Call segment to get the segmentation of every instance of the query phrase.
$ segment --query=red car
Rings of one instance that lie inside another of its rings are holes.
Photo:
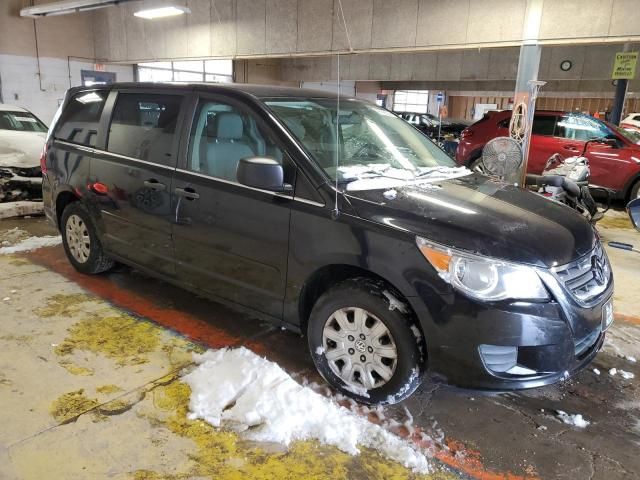
[[[632,133],[608,123],[584,114],[553,111],[536,111],[534,118],[528,164],[528,173],[541,174],[548,158],[555,153],[560,153],[564,157],[579,155],[583,150],[586,140],[595,138],[614,139],[613,143],[591,143],[585,155],[590,161],[591,174],[590,183],[595,186],[603,187],[611,191],[615,197],[624,199],[640,197],[640,147],[637,136]],[[457,163],[477,170],[484,145],[491,139],[500,136],[508,136],[511,111],[488,112],[481,120],[462,131],[456,154]]]

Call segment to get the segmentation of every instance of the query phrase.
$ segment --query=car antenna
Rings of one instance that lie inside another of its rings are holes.
[[[332,218],[335,219],[339,218],[340,211],[338,203],[339,199],[339,183],[338,176],[340,148],[340,133],[339,129],[340,107],[341,84],[340,71],[340,53],[338,50],[337,55],[337,93],[336,116],[335,127],[336,131],[335,160],[335,205],[332,214]],[[353,53],[353,49],[351,43],[350,36],[343,10],[342,0],[338,0],[341,16],[349,49],[349,53]]]

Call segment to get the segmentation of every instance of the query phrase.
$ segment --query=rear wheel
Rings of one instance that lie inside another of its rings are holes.
[[[83,273],[94,274],[104,272],[112,268],[115,262],[104,253],[94,225],[89,213],[85,206],[78,202],[73,202],[67,206],[63,212],[61,220],[61,230],[64,249],[70,262],[75,269]]]
[[[324,378],[336,389],[364,403],[395,403],[409,396],[421,382],[422,356],[422,338],[409,313],[408,306],[400,302],[394,294],[381,283],[367,278],[357,278],[341,282],[320,297],[313,308],[307,330],[309,346],[315,365]]]

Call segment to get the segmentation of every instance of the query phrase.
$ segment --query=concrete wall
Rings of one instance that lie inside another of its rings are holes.
[[[340,66],[341,78],[345,80],[367,80],[384,82],[384,88],[394,89],[403,88],[472,90],[513,90],[517,73],[519,47],[476,50],[404,53],[340,55]],[[539,75],[540,79],[549,82],[543,90],[570,91],[614,91],[610,77],[615,53],[622,49],[621,45],[606,44],[597,45],[561,46],[543,47]],[[325,81],[337,78],[337,59],[335,55],[331,57],[311,57],[282,59],[282,79],[290,81]],[[559,66],[564,60],[572,61],[572,68],[565,73]],[[640,81],[636,80],[630,82],[630,90],[640,89]],[[631,49],[639,49],[640,45],[634,44]]]
[[[134,61],[177,58],[219,56],[227,57],[287,56],[292,55],[325,54],[335,50],[347,51],[349,47],[338,0],[176,0],[172,2],[190,7],[192,14],[150,21],[132,16],[146,2],[133,2],[95,12],[96,56],[114,61]],[[482,47],[518,45],[522,37],[526,0],[342,0],[345,21],[353,49],[358,52],[466,49]],[[545,0],[541,28],[541,41],[553,44],[583,42],[598,43],[615,41],[640,40],[640,9],[636,0]]]
[[[68,87],[81,84],[81,70],[94,70],[94,46],[93,17],[91,13],[54,17],[36,20],[21,18],[18,11],[28,3],[20,0],[2,0],[0,4],[0,102],[21,106],[30,110],[48,124],[51,120]],[[119,65],[110,65],[105,69],[116,73],[118,81],[133,81],[133,70],[131,66]]]

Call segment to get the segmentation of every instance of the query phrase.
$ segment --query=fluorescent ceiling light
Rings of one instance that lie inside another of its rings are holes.
[[[186,13],[190,13],[190,10],[188,8],[176,6],[165,6],[167,7],[162,7],[142,10],[135,12],[134,16],[146,19],[152,19],[161,18],[179,15]]]

